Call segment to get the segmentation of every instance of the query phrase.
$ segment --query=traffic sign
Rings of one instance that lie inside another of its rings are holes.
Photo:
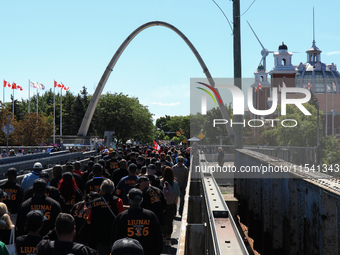
[[[2,129],[2,130],[6,135],[10,135],[13,131],[14,132],[15,129],[14,128],[10,123],[7,123]]]
[[[202,133],[201,132],[198,136],[201,140],[206,136]]]

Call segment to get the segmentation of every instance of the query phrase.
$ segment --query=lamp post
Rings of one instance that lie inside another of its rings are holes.
[[[233,0],[233,37],[234,59],[234,78],[235,86],[236,86],[242,90],[241,71],[241,44],[240,21],[240,0]],[[236,128],[235,131],[235,144],[236,148],[241,149],[243,148],[243,129],[241,125],[240,127]],[[235,122],[243,122],[243,116],[241,115],[234,115],[234,118]]]

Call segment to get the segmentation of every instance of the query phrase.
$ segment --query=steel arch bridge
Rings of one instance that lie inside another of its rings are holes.
[[[93,96],[89,104],[83,119],[77,135],[80,136],[86,136],[90,124],[97,105],[102,92],[107,81],[111,73],[119,58],[125,49],[132,40],[141,32],[146,29],[150,27],[157,26],[161,26],[166,27],[170,29],[176,33],[184,40],[191,50],[195,56],[201,66],[210,85],[215,89],[215,83],[208,69],[200,55],[196,49],[187,37],[178,29],[174,26],[168,23],[161,21],[152,21],[142,25],[132,32],[125,40],[120,46],[112,58],[105,70],[97,86]],[[223,118],[229,121],[229,115],[224,106],[222,101],[218,102]],[[234,136],[234,131],[232,127],[226,125],[229,135],[233,140]],[[217,93],[219,94],[218,90],[216,89]]]

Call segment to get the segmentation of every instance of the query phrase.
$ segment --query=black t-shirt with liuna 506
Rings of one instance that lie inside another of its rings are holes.
[[[77,203],[71,208],[70,214],[74,217],[76,226],[76,235],[74,239],[75,242],[83,243],[87,243],[88,242],[89,230],[89,226],[87,223],[89,209],[85,207],[85,201],[82,201]]]
[[[127,237],[133,238],[139,241],[143,247],[145,255],[157,255],[161,254],[162,248],[162,234],[159,222],[156,215],[152,211],[145,209],[139,208],[137,209],[131,208],[119,214],[118,214],[112,226],[112,243],[117,240],[122,238]]]
[[[150,210],[156,214],[161,225],[165,224],[164,223],[164,214],[166,207],[166,199],[165,201],[164,195],[162,191],[156,187],[152,186],[148,187],[142,191],[143,193],[143,200],[141,204],[142,208]]]
[[[18,183],[8,181],[2,185],[0,187],[3,191],[7,193],[7,196],[5,197],[3,202],[7,205],[8,211],[12,214],[16,214],[18,211],[23,199],[23,191],[21,187]]]
[[[94,177],[86,182],[85,186],[85,190],[86,194],[89,194],[93,192],[99,192],[97,193],[102,194],[100,187],[103,181],[107,179],[108,178],[102,177]]]
[[[54,187],[50,186],[47,186],[45,192],[45,194],[46,196],[51,198],[58,202],[64,211],[65,206],[65,202],[63,197],[61,195],[58,189]],[[23,201],[25,201],[28,199],[33,197],[34,195],[33,187],[30,187],[24,194]]]
[[[17,254],[20,255],[26,255],[35,254],[36,252],[36,247],[38,243],[42,240],[42,237],[41,236],[29,235],[24,235],[16,238],[16,245],[15,243]]]
[[[59,203],[53,199],[44,195],[35,195],[31,198],[30,198],[23,203],[19,210],[16,224],[19,236],[27,233],[24,230],[26,217],[27,213],[33,210],[41,210],[46,218],[44,222],[43,226],[39,234],[43,236],[47,234],[51,230],[54,228],[54,224],[56,219],[58,215],[61,211],[61,208]]]

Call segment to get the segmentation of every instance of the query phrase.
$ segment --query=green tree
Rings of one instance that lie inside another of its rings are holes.
[[[80,126],[85,113],[85,107],[84,109],[83,101],[80,95],[81,94],[78,94],[73,103],[70,116],[71,116],[71,124],[69,133],[72,134],[77,134],[78,130]]]
[[[277,136],[277,140],[279,145],[288,146],[304,146],[313,147],[317,145],[317,110],[314,105],[308,104],[310,103],[305,103],[304,106],[312,115],[304,115],[296,106],[292,105],[287,105],[287,114],[280,117],[280,122],[285,119],[293,119],[297,121],[297,125],[294,127],[285,127],[280,124],[278,124],[274,130],[274,134]],[[293,125],[293,122],[288,123],[287,121],[286,125]],[[320,121],[320,128],[322,125]]]
[[[105,95],[102,95],[99,101],[92,121],[94,129],[97,135],[103,136],[104,131],[115,131],[115,135],[118,141],[124,142],[129,139],[134,139],[140,141],[144,141],[149,140],[154,131],[154,127],[152,123],[152,115],[146,106],[141,105],[136,97],[130,97],[121,93],[117,94],[106,93]]]
[[[28,145],[32,146],[34,145],[38,145],[46,141],[52,134],[52,125],[47,121],[47,117],[43,116],[42,114],[31,113],[24,116],[26,117],[16,125],[16,131],[13,137],[13,144],[18,145]]]
[[[334,136],[328,136],[321,139],[321,146],[322,150],[321,155],[322,159],[322,163],[328,165],[336,164],[340,164],[340,153],[338,145],[338,141],[336,137]]]
[[[66,90],[66,94],[63,97],[62,101],[62,105],[63,111],[62,109],[63,130],[63,134],[72,135],[76,135],[76,131],[78,131],[79,127],[80,126],[76,127],[74,125],[73,118],[73,114],[72,114],[74,106],[75,101],[75,97],[71,92],[67,91]],[[60,110],[58,110],[58,119],[56,120],[59,120],[60,116]],[[58,130],[60,127],[60,122],[56,121],[58,124]],[[60,105],[59,103],[59,108],[57,109],[60,109]],[[80,116],[83,113],[79,113]]]

